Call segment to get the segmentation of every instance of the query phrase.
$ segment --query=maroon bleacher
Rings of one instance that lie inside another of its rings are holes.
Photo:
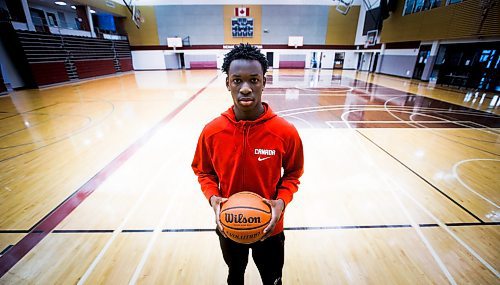
[[[81,60],[75,61],[76,70],[79,78],[86,78],[105,75],[112,74],[116,72],[114,65],[113,59],[96,59],[94,60]]]
[[[38,86],[51,84],[68,81],[69,79],[63,60],[58,62],[50,62],[34,63],[30,63],[30,66],[34,80]]]
[[[297,69],[304,69],[305,67],[305,61],[279,61],[279,68]]]
[[[193,69],[217,69],[217,62],[215,61],[191,61],[190,64],[190,68]]]
[[[61,82],[111,74],[121,71],[128,71],[133,69],[131,59],[131,54],[128,40],[111,40],[95,38],[47,34],[25,31],[16,31],[17,37],[31,70],[32,76],[37,86],[41,86]]]
[[[123,71],[128,71],[133,70],[132,59],[133,58],[120,58],[119,61],[120,67],[122,72]]]

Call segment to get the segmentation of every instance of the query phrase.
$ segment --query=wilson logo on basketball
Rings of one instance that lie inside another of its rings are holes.
[[[250,224],[261,223],[261,218],[259,217],[246,217],[242,214],[239,214],[225,213],[225,221],[229,223],[244,224]]]

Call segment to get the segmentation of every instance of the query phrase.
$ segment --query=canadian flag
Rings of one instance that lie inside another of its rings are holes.
[[[235,9],[235,16],[240,17],[248,17],[250,15],[249,10],[249,8],[243,7],[238,7],[236,8]]]

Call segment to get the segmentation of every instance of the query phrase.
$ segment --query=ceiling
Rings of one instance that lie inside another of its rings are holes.
[[[247,1],[221,0],[206,1],[200,0],[124,0],[128,3],[131,1],[136,5],[142,6],[159,5],[242,5],[240,6],[249,5],[336,5],[338,2],[338,0],[245,0]],[[363,0],[354,0],[354,4],[359,5]],[[118,3],[123,4],[123,0],[109,0]]]
[[[32,4],[44,7],[46,7],[59,11],[65,11],[69,12],[76,13],[76,11],[70,7],[73,5],[82,5],[81,1],[75,0],[28,0],[28,4]],[[96,14],[114,14],[117,16],[122,16],[119,14],[105,11],[97,8],[93,6],[90,6],[92,10],[96,11]],[[57,5],[53,2],[57,2],[55,1],[62,1],[66,3],[68,5],[63,6]]]

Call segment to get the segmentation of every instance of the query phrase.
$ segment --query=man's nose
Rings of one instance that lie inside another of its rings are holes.
[[[252,88],[251,90],[250,86],[247,82],[243,82],[243,83],[240,89],[240,93],[245,94],[251,93],[252,92]]]

